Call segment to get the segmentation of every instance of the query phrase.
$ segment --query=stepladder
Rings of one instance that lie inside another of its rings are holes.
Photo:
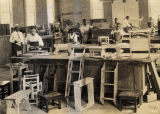
[[[100,100],[101,104],[104,104],[104,100],[108,100],[113,101],[113,102],[116,106],[117,102],[117,99],[116,101],[117,97],[118,83],[118,63],[110,63],[104,62],[104,64],[101,70],[101,83],[100,87],[101,85],[100,89],[101,87],[100,92]]]
[[[66,83],[65,96],[67,100],[68,103],[71,98],[73,101],[74,97],[74,86],[73,82],[83,79],[83,75],[84,59],[84,49],[81,53],[79,52],[78,51],[78,55],[76,51],[75,51],[77,48],[80,49],[80,47],[75,47],[71,49],[71,52],[68,64],[68,68],[67,75]]]

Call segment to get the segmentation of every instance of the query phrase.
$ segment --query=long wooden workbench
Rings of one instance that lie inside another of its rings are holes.
[[[152,61],[153,61],[160,55],[158,54],[154,54],[154,53],[149,56],[154,59],[143,59],[123,58],[108,58],[106,59],[89,57],[87,54],[85,58],[84,69],[84,77],[91,76],[96,79],[94,81],[95,88],[95,92],[99,93],[100,85],[101,69],[105,61],[110,62],[117,62],[119,63],[118,76],[118,90],[132,90],[133,88],[133,77],[135,77],[136,82],[135,82],[137,91],[138,90],[142,90],[144,94],[147,90],[146,81],[145,75],[146,77],[146,65]],[[38,66],[42,65],[46,65],[47,68],[46,69],[47,71],[45,73],[46,76],[51,75],[51,71],[54,70],[54,87],[55,91],[56,89],[64,91],[64,89],[67,73],[67,68],[69,56],[65,55],[37,55],[39,54],[28,57],[27,57],[31,64],[33,64],[35,68],[35,72],[38,73],[40,73],[40,69]],[[62,86],[57,86],[60,84]],[[48,87],[45,88],[48,89]],[[44,84],[47,85],[49,84]]]

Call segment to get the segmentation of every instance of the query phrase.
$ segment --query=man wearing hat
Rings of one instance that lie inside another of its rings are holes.
[[[24,37],[23,33],[19,31],[19,26],[17,23],[14,28],[14,30],[11,35],[10,38],[9,42],[10,40],[12,47],[12,56],[17,56],[17,51],[22,51],[22,44],[24,44]]]

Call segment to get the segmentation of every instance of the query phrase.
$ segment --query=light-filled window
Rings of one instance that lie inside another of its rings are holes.
[[[121,0],[117,0],[113,2],[112,5],[112,19],[114,23],[114,18],[118,18],[120,23],[122,23],[126,16],[129,16],[130,17],[130,21],[134,26],[139,27],[140,20],[139,19],[139,8],[138,1],[134,0],[126,0],[126,2],[124,2]]]
[[[94,19],[100,19],[104,18],[104,14],[103,1],[99,0],[90,0],[91,14],[91,18]]]
[[[160,0],[149,0],[149,16],[153,18],[154,22],[155,26],[156,25],[158,20],[158,16],[160,15]]]
[[[0,0],[0,24],[12,24],[12,0]]]
[[[29,26],[36,25],[36,9],[35,0],[25,0],[26,8],[26,26]]]
[[[54,8],[55,3],[54,0],[47,0],[47,11],[48,19],[48,23],[53,23],[55,20],[55,6]]]

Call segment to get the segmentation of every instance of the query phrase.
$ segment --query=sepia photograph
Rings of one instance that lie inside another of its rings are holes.
[[[160,0],[0,0],[0,114],[160,114]]]

